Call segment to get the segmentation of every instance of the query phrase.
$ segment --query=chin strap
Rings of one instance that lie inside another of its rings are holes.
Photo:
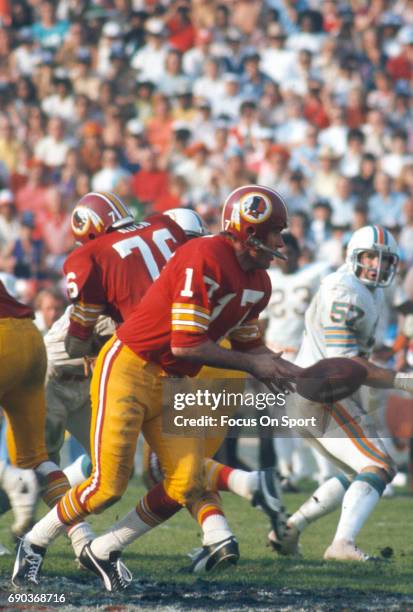
[[[252,236],[251,236],[247,239],[246,244],[249,246],[262,250],[271,254],[275,257],[280,259],[284,261],[288,261],[288,257],[284,255],[279,251],[275,249],[272,249],[263,244],[260,240]]]

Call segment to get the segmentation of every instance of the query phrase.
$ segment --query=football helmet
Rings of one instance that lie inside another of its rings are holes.
[[[354,273],[362,283],[373,288],[378,287],[385,287],[391,284],[396,272],[399,260],[398,246],[390,232],[381,226],[377,225],[371,225],[360,228],[353,234],[347,246],[346,261]],[[360,278],[360,273],[362,269],[367,269],[370,267],[360,263],[360,258],[361,254],[372,251],[378,254],[379,260],[376,278],[372,280],[365,278]]]
[[[276,249],[271,249],[264,244],[269,233],[274,230],[280,232],[287,227],[287,208],[280,194],[268,187],[259,185],[247,185],[236,189],[228,196],[223,205],[222,220],[222,230],[232,235],[247,246],[269,251],[275,256],[281,259],[287,258]]]
[[[104,234],[111,229],[115,229],[134,222],[134,216],[127,206],[123,203],[119,197],[112,193],[108,192],[90,192],[81,198],[76,204],[72,213],[71,222],[71,226],[73,234],[76,240],[83,244]]]
[[[205,227],[201,218],[195,211],[188,208],[176,208],[165,211],[164,213],[180,226],[188,237],[199,237],[207,235],[209,233]]]

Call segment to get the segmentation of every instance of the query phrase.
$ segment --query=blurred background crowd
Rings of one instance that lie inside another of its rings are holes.
[[[285,196],[291,214],[290,227],[303,249],[303,262],[319,258],[338,267],[349,232],[369,222],[380,223],[394,231],[401,245],[405,266],[413,260],[413,0],[163,0],[0,0],[0,272],[12,282],[17,279],[17,293],[28,302],[42,289],[61,283],[61,265],[73,245],[70,229],[70,213],[76,200],[90,190],[116,192],[133,210],[137,219],[172,207],[191,206],[203,215],[212,230],[218,227],[220,206],[228,192],[245,183],[257,182],[273,186]]]

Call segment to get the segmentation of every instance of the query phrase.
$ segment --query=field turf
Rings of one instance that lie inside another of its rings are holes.
[[[135,579],[133,586],[122,594],[111,595],[103,591],[99,581],[92,575],[76,568],[68,538],[60,538],[51,546],[44,563],[42,584],[39,592],[65,594],[65,603],[58,606],[61,610],[103,610],[121,612],[128,610],[253,610],[413,610],[413,498],[401,492],[396,498],[382,500],[360,535],[359,543],[366,551],[382,557],[382,561],[363,564],[322,562],[322,554],[332,537],[338,517],[337,512],[309,528],[302,537],[302,558],[293,560],[276,557],[266,545],[267,521],[265,516],[246,502],[230,494],[224,494],[224,503],[230,523],[239,540],[241,556],[238,566],[213,575],[197,577],[185,572],[188,565],[186,553],[199,544],[199,528],[184,510],[167,523],[133,544],[123,556]],[[14,556],[0,557],[0,609],[53,610],[52,604],[29,603],[17,604],[8,602],[9,593],[15,593],[8,582]],[[131,481],[128,493],[117,505],[91,520],[97,533],[131,508],[143,489],[137,479]],[[10,513],[0,519],[0,542],[12,549],[9,527],[12,518]],[[295,510],[308,494],[287,494],[286,500],[289,511]]]

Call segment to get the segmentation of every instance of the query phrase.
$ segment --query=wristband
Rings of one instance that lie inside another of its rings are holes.
[[[397,373],[394,379],[394,385],[393,383],[394,388],[399,390],[406,391],[413,394],[413,373]]]

